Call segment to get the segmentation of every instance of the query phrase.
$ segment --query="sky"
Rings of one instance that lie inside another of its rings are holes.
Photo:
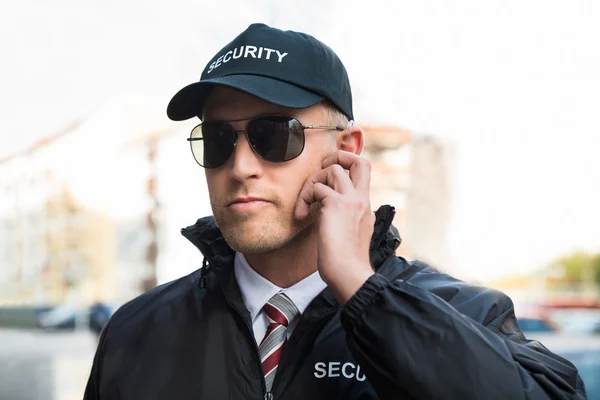
[[[180,87],[197,80],[208,59],[252,22],[263,22],[279,28],[306,31],[332,46],[346,65],[353,89],[355,114],[358,124],[389,124],[436,137],[453,145],[455,162],[451,172],[454,195],[449,205],[452,217],[449,241],[453,259],[452,270],[462,277],[481,280],[537,269],[556,257],[574,250],[600,251],[600,161],[597,153],[600,146],[600,46],[600,3],[592,0],[510,0],[502,2],[424,0],[362,1],[305,0],[301,3],[264,0],[211,2],[194,0],[147,1],[25,0],[5,6],[0,16],[0,157],[25,147],[126,96],[138,96],[166,103]]]

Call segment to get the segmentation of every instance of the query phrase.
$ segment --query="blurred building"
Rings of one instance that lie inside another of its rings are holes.
[[[37,303],[73,301],[85,290],[92,299],[111,296],[110,266],[114,261],[114,248],[110,223],[106,218],[81,204],[71,193],[61,170],[64,155],[76,150],[68,136],[77,129],[76,125],[64,131],[40,141],[28,149],[0,160],[0,255],[0,290],[2,302],[32,301]]]
[[[402,243],[397,253],[409,259],[419,259],[433,264],[437,267],[446,271],[453,269],[448,246],[448,230],[452,197],[451,184],[452,150],[449,145],[435,138],[416,134],[407,130],[388,126],[364,126],[366,141],[364,153],[372,162],[372,206],[375,210],[379,205],[388,204],[395,206],[396,210],[394,224],[398,229],[402,238]]]
[[[0,160],[0,304],[52,304],[65,303],[88,304],[95,301],[125,301],[156,285],[159,266],[159,247],[169,242],[160,235],[158,221],[162,212],[172,212],[170,205],[162,208],[156,183],[163,177],[182,184],[187,175],[176,170],[189,154],[184,138],[186,134],[176,129],[185,129],[185,124],[172,125],[164,114],[164,105],[131,98],[108,106],[81,122],[36,143],[29,148]],[[168,143],[172,133],[182,133],[176,137],[179,147]],[[162,155],[158,148],[158,141],[164,142]],[[182,225],[173,230],[177,236]],[[180,273],[177,267],[171,267],[174,273]],[[193,207],[188,207],[191,213],[196,214]],[[190,216],[185,224],[194,222]],[[196,198],[196,206],[202,202]],[[174,148],[177,154],[169,153]]]
[[[211,213],[203,170],[194,161],[185,138],[197,120],[174,124],[165,117],[163,103],[129,99],[109,106],[73,126],[0,161],[0,303],[30,303],[45,304],[70,303],[86,304],[98,300],[124,302],[156,285],[179,277],[200,268],[201,262],[198,250],[180,235],[180,229]],[[367,126],[365,154],[372,160],[372,204],[374,209],[383,204],[395,205],[397,211],[395,222],[404,240],[398,254],[446,265],[446,231],[450,198],[445,147],[439,142],[393,127]]]

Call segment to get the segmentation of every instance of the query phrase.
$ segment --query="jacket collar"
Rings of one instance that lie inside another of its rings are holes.
[[[201,218],[193,225],[181,230],[182,234],[187,238],[201,251],[205,258],[197,285],[201,290],[194,291],[196,296],[203,296],[208,285],[208,265],[212,269],[229,305],[240,315],[248,328],[248,333],[252,332],[252,323],[250,314],[243,301],[240,289],[234,274],[233,269],[235,252],[226,243],[213,217]],[[377,270],[381,267],[382,272],[388,269],[386,260],[390,260],[401,241],[400,237],[396,228],[391,225],[395,212],[394,207],[385,205],[379,208],[375,214],[376,220],[370,246],[370,263]],[[316,324],[327,316],[333,314],[339,307],[333,293],[329,288],[325,288],[311,303],[302,315],[286,347],[281,361],[284,362]]]
[[[182,235],[186,237],[197,247],[212,266],[218,269],[233,265],[234,250],[229,247],[224,238],[213,216],[209,216],[199,219],[196,223],[181,230]],[[370,245],[370,261],[373,268],[377,270],[386,259],[395,253],[395,251],[401,243],[401,239],[397,229],[392,224],[393,218],[395,214],[395,207],[388,205],[383,205],[375,213],[376,219]]]

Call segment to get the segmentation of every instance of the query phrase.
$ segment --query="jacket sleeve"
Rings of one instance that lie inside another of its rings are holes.
[[[110,324],[110,321],[102,331],[100,337],[99,342],[93,361],[90,374],[84,394],[84,400],[100,400],[100,373],[103,355],[104,355],[104,351],[106,339],[106,333]]]
[[[419,399],[586,399],[585,388],[576,368],[568,361],[552,353],[538,342],[526,340],[515,321],[512,302],[505,294],[489,290],[485,296],[500,296],[500,299],[480,299],[481,308],[493,308],[476,312],[481,318],[466,316],[436,294],[405,281],[397,280],[393,283],[380,274],[374,274],[343,307],[341,318],[350,350],[381,399],[396,399],[400,394]]]

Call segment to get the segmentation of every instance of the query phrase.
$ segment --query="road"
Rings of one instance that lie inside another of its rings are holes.
[[[81,400],[83,395],[97,343],[96,338],[89,332],[46,332],[23,330],[0,330],[0,400]]]

